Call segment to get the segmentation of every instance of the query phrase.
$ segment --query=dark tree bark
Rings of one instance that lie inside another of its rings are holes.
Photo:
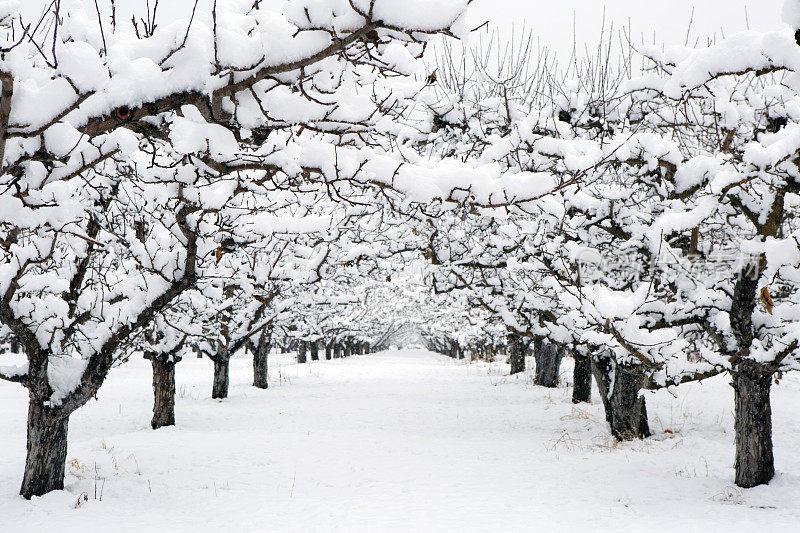
[[[612,413],[612,420],[611,425],[612,435],[619,440],[631,440],[635,438],[644,438],[651,435],[649,427],[644,397],[639,394],[644,387],[644,375],[638,366],[617,364],[613,390],[611,395]]]
[[[770,389],[774,370],[746,358],[755,336],[752,318],[756,306],[759,280],[766,266],[766,259],[762,255],[754,272],[742,270],[735,285],[729,314],[732,331],[739,348],[739,355],[744,358],[735,365],[732,373],[735,404],[735,440],[736,448],[735,471],[735,484],[746,488],[768,483],[774,475],[774,460],[772,451]],[[773,210],[761,232],[766,236],[775,236],[780,229],[784,206],[784,193],[778,193],[773,200]],[[744,265],[748,270],[751,265]]]
[[[527,344],[521,336],[516,334],[512,334],[508,336],[509,356],[509,362],[511,366],[510,375],[525,372],[525,359],[527,348]]]
[[[338,359],[342,357],[343,349],[342,344],[338,342],[334,344],[333,349],[333,357],[334,359]]]
[[[604,408],[607,423],[611,424],[611,416],[612,410],[610,400],[610,388],[613,380],[614,372],[614,365],[609,357],[599,357],[591,361],[591,366]]]
[[[332,359],[333,349],[333,343],[325,343],[325,354],[326,360],[330,360]]]
[[[271,346],[271,330],[264,330],[259,336],[259,340],[255,348],[253,355],[253,385],[258,388],[263,389],[268,389],[268,357]]]
[[[29,408],[27,426],[27,453],[25,470],[20,493],[24,498],[29,499],[33,496],[40,496],[54,490],[62,490],[64,486],[64,480],[67,450],[68,415],[64,415],[58,410],[51,409],[32,399],[29,403]]]
[[[772,444],[772,431],[770,393],[773,372],[756,362],[745,360],[738,365],[733,375],[733,384],[735,399],[735,440],[736,448],[735,471],[735,484],[741,487],[748,488],[768,483],[774,475],[774,462]]]
[[[591,361],[590,357],[579,353],[573,350],[574,367],[573,376],[573,388],[572,403],[590,402],[591,396],[591,380],[592,376]]]
[[[628,365],[616,364],[614,359],[603,357],[592,361],[592,369],[602,398],[607,420],[610,426],[612,435],[618,440],[632,440],[636,438],[642,439],[651,435],[648,420],[644,396],[640,396],[640,391],[644,388],[645,380],[642,370],[636,365]]]
[[[175,365],[181,358],[162,354],[155,354],[151,352],[144,355],[151,361],[153,373],[153,383],[154,400],[153,415],[150,426],[155,429],[162,427],[175,425]]]
[[[312,361],[318,361],[319,359],[319,345],[317,341],[313,341],[315,342],[311,342],[309,346],[310,350],[310,357]]]
[[[537,347],[534,352],[535,366],[534,384],[550,388],[555,388],[558,384],[560,365],[563,353],[563,346],[552,342],[543,342],[541,343],[536,343]]]
[[[229,365],[230,359],[228,355],[224,353],[220,353],[212,359],[214,366],[214,374],[212,392],[212,399],[224,399],[228,397],[229,379]]]
[[[305,342],[302,341],[298,343],[297,352],[297,363],[307,363],[306,349],[307,347]]]
[[[344,344],[343,357],[350,357],[352,354],[352,343],[348,341],[347,340]]]

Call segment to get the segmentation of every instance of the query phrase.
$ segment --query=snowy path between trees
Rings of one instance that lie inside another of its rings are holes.
[[[595,388],[592,405],[573,406],[570,401],[571,362],[565,361],[560,389],[544,389],[531,385],[530,375],[507,377],[507,365],[455,361],[426,351],[393,351],[341,360],[295,365],[288,355],[271,355],[270,389],[253,389],[251,360],[232,359],[230,399],[220,402],[211,400],[211,361],[188,359],[177,365],[176,427],[152,431],[149,426],[152,399],[150,363],[136,359],[112,371],[98,398],[71,417],[66,489],[28,502],[17,496],[25,457],[26,394],[18,385],[0,383],[0,518],[2,531],[363,531],[498,531],[601,530],[796,531],[800,520],[800,376],[788,376],[772,391],[777,475],[770,485],[744,491],[733,486],[732,392],[725,378],[679,387],[676,399],[664,391],[647,396],[653,439],[615,445],[609,436]]]

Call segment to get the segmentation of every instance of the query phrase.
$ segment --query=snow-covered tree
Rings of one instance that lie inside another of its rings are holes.
[[[498,127],[487,130],[484,120],[469,122],[470,114],[450,113],[443,127],[456,131],[449,153],[469,158],[494,159],[519,172],[544,172],[556,177],[557,192],[525,206],[530,216],[466,210],[464,218],[449,220],[431,254],[445,266],[440,278],[488,303],[494,300],[499,313],[511,327],[532,316],[555,340],[580,343],[593,354],[611,429],[618,437],[647,435],[646,412],[640,390],[672,386],[729,371],[733,379],[736,411],[736,483],[747,487],[767,482],[773,475],[769,390],[773,375],[797,367],[797,321],[794,315],[797,260],[796,226],[797,178],[795,59],[800,53],[794,32],[743,32],[706,48],[642,48],[646,69],[641,75],[607,76],[601,85],[586,82],[586,76],[566,77],[561,89],[533,103],[520,119],[507,112],[505,128],[500,102],[494,104]],[[486,116],[491,104],[479,109]],[[478,154],[469,143],[482,146]]]
[[[0,125],[0,222],[2,258],[0,319],[22,343],[29,364],[2,372],[2,378],[24,384],[30,392],[27,465],[21,492],[25,498],[63,487],[68,415],[96,395],[121,347],[198,281],[198,265],[210,262],[219,246],[215,234],[241,227],[258,234],[258,204],[248,203],[270,187],[317,187],[328,191],[376,187],[413,195],[416,201],[453,196],[448,175],[428,169],[426,182],[369,143],[369,133],[416,89],[408,76],[429,37],[458,25],[465,1],[419,2],[415,10],[390,1],[329,1],[280,4],[227,2],[174,21],[160,21],[143,29],[108,24],[84,11],[82,2],[53,2],[49,34],[26,37],[17,19],[2,27]],[[16,2],[3,2],[0,16],[5,22],[15,15]]]
[[[749,487],[770,481],[773,470],[769,392],[774,373],[797,368],[798,334],[796,315],[798,252],[795,234],[798,193],[796,87],[793,60],[800,52],[792,31],[768,33],[743,32],[705,49],[642,50],[653,60],[653,71],[629,84],[632,95],[620,135],[601,148],[609,159],[602,177],[572,198],[569,225],[596,257],[608,258],[626,251],[630,264],[605,273],[599,283],[569,274],[568,295],[592,332],[584,335],[613,349],[618,357],[650,372],[640,386],[665,386],[724,372],[731,373],[735,394],[736,436],[736,484]],[[578,243],[569,248],[574,260],[580,253]],[[552,257],[566,257],[551,248]]]

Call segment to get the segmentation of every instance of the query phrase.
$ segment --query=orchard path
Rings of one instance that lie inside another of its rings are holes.
[[[510,378],[503,363],[468,364],[424,351],[396,351],[296,366],[288,355],[271,355],[270,389],[254,390],[249,359],[232,360],[230,399],[210,400],[211,364],[206,360],[185,359],[177,368],[177,427],[150,430],[150,368],[146,361],[136,360],[113,370],[98,399],[76,413],[70,423],[68,490],[25,502],[16,496],[25,453],[25,397],[21,388],[0,383],[0,401],[7,412],[0,423],[0,517],[19,531],[58,527],[62,531],[170,529],[174,531],[388,531],[487,531],[680,529],[684,527],[736,531],[754,528],[790,529],[800,517],[795,491],[800,473],[800,453],[791,444],[800,428],[800,380],[791,381],[774,392],[777,461],[780,471],[773,485],[744,493],[732,489],[732,442],[729,386],[722,380],[680,390],[679,399],[663,394],[648,397],[654,439],[615,446],[608,436],[595,390],[593,404],[575,407],[570,403],[570,366],[566,361],[560,389],[532,387],[528,374]],[[82,492],[89,500],[74,508]]]

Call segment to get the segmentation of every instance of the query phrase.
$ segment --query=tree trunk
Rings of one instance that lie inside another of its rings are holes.
[[[344,345],[344,350],[343,357],[350,357],[352,353],[352,346],[350,342],[345,342]]]
[[[332,359],[333,349],[333,344],[331,343],[326,343],[325,346],[325,354],[326,360],[330,360]]]
[[[333,357],[334,359],[338,359],[342,357],[342,345],[339,343],[335,343],[333,347]]]
[[[214,368],[214,375],[212,393],[212,399],[222,399],[227,398],[228,394],[229,380],[229,357],[225,354],[220,354],[213,360]]]
[[[574,364],[573,381],[573,388],[572,403],[590,402],[591,396],[591,380],[592,376],[591,361],[590,357],[579,354],[576,350],[573,353]]]
[[[611,400],[613,405],[612,415],[612,433],[618,440],[630,440],[634,438],[644,438],[651,435],[649,427],[644,397],[639,394],[644,386],[644,376],[639,368],[625,365],[617,365],[613,392]]]
[[[314,341],[315,342],[310,343],[310,357],[312,361],[318,361],[319,359],[319,347],[318,342]]]
[[[68,417],[56,411],[47,408],[37,401],[31,400],[29,404],[27,427],[27,455],[23,482],[19,493],[28,500],[33,496],[40,496],[54,490],[62,490],[64,486],[65,467],[67,451]]]
[[[644,397],[639,394],[644,386],[644,375],[637,366],[617,364],[613,359],[604,357],[592,362],[592,369],[603,401],[607,421],[610,425],[612,435],[619,440],[629,440],[648,437],[650,433]]]
[[[648,422],[644,396],[639,395],[644,385],[644,376],[639,367],[617,364],[611,397],[612,413],[611,430],[613,436],[619,440],[629,440],[645,438],[651,435]]]
[[[259,336],[259,340],[253,355],[253,385],[258,388],[263,389],[268,389],[268,356],[271,346],[270,340],[271,334],[265,331]]]
[[[591,367],[600,395],[606,417],[606,421],[611,425],[611,414],[612,410],[610,402],[610,390],[613,380],[614,365],[609,357],[600,357],[591,361]]]
[[[510,375],[524,372],[525,368],[525,358],[527,347],[521,336],[515,334],[509,335],[509,361],[511,366]]]
[[[534,351],[535,366],[534,384],[550,388],[555,388],[558,384],[560,365],[563,353],[563,346],[552,342],[541,342],[541,348]]]
[[[306,350],[306,342],[299,342],[297,349],[297,363],[307,363]]]
[[[770,393],[773,372],[754,362],[746,360],[738,365],[733,376],[733,383],[735,398],[735,439],[736,447],[735,470],[735,482],[737,486],[748,488],[768,483],[774,475],[774,460],[773,456]]]
[[[170,358],[154,354],[147,358],[151,360],[153,373],[153,385],[154,399],[153,416],[151,422],[151,428],[156,429],[162,427],[175,425],[175,415],[174,411],[175,401],[175,366],[176,362]]]

